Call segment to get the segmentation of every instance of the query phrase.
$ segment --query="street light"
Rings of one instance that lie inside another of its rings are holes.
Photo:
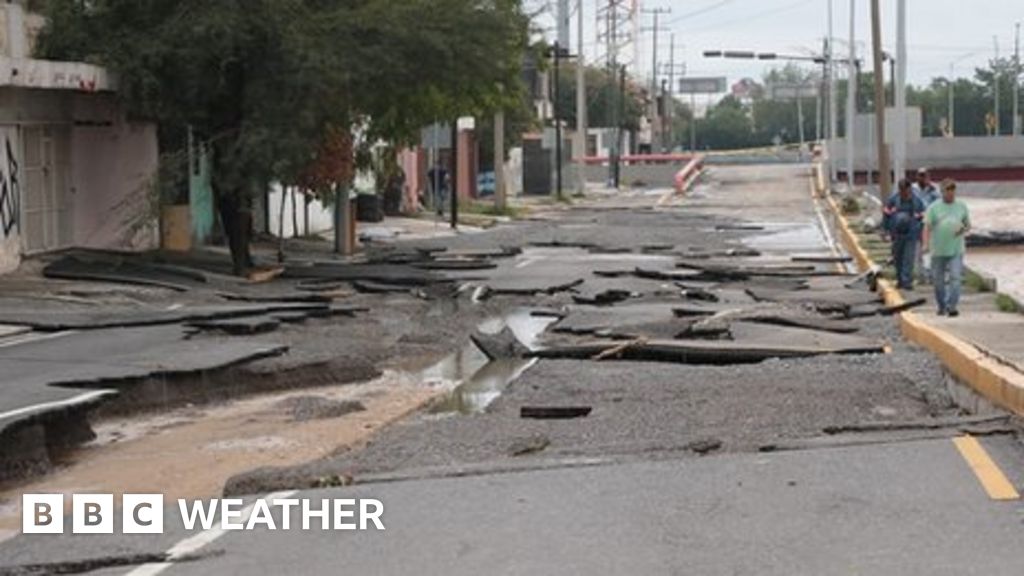
[[[948,93],[948,125],[950,137],[955,137],[955,86],[954,71],[956,64],[976,54],[972,52],[963,55],[949,63]]]

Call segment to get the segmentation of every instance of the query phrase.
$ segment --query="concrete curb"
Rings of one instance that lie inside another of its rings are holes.
[[[899,314],[901,331],[908,340],[927,349],[937,356],[950,372],[990,402],[1017,415],[1024,416],[1024,374],[981,351],[973,345],[929,323],[916,313],[910,311]],[[839,236],[861,271],[866,271],[877,266],[861,246],[848,221],[833,198],[829,195],[826,200],[838,223]],[[879,291],[887,305],[894,306],[904,303],[903,295],[888,281],[879,279]]]

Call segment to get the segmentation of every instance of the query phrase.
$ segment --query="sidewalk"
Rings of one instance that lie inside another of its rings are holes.
[[[889,305],[895,305],[920,298],[928,299],[928,304],[901,315],[902,331],[909,340],[930,350],[938,356],[949,371],[993,404],[1024,416],[1024,314],[1001,311],[997,302],[999,294],[988,290],[980,278],[968,271],[960,307],[961,316],[957,318],[940,317],[936,313],[931,285],[920,285],[911,291],[898,291],[891,280],[892,269],[884,265],[888,257],[888,247],[876,231],[866,232],[867,219],[877,220],[874,214],[861,203],[862,209],[858,214],[844,214],[840,207],[844,200],[840,195],[827,196],[827,202],[835,216],[840,237],[863,271],[876,266],[883,271],[878,287]]]

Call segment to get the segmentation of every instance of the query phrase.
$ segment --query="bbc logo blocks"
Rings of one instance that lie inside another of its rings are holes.
[[[115,529],[115,518],[118,514],[112,494],[76,494],[71,497],[70,516],[73,534],[113,534]],[[63,534],[65,529],[65,496],[61,494],[24,494],[23,499],[23,534]],[[163,532],[163,494],[124,494],[121,503],[121,534],[159,534]]]

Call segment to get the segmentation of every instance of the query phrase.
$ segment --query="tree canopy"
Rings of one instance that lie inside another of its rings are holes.
[[[45,7],[49,20],[37,47],[39,57],[93,62],[110,68],[119,78],[119,94],[130,114],[159,122],[164,143],[175,139],[181,146],[186,128],[213,147],[214,194],[231,210],[244,210],[248,200],[272,179],[294,184],[309,175],[309,166],[325,148],[338,149],[335,131],[358,132],[367,143],[381,138],[396,144],[413,142],[422,126],[439,119],[488,113],[521,97],[520,69],[528,38],[528,20],[517,0],[197,0],[48,0]],[[225,229],[231,228],[222,206]]]

